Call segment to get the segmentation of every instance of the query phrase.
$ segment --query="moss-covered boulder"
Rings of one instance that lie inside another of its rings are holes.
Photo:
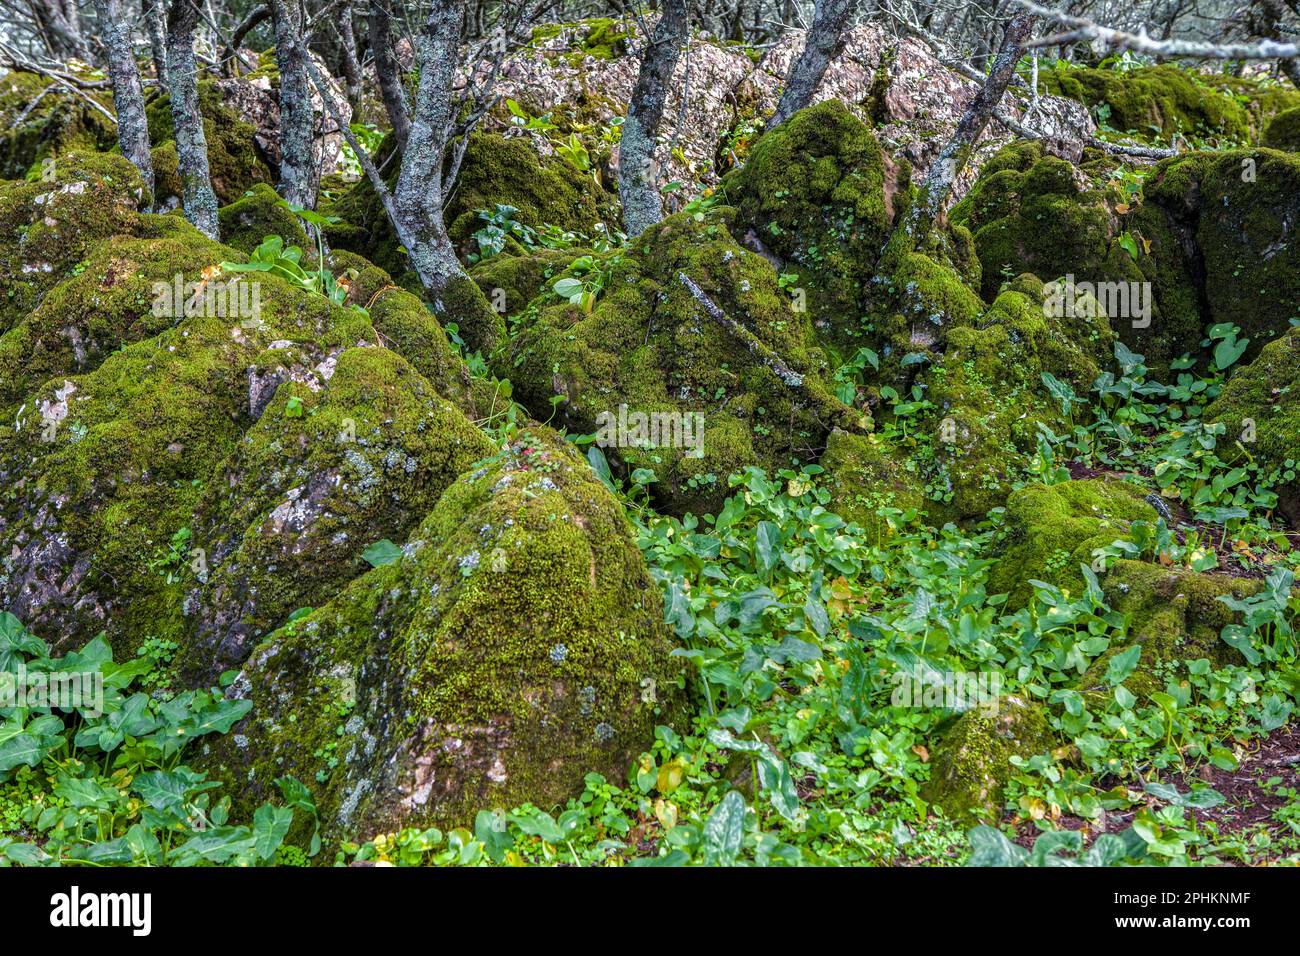
[[[679,679],[658,593],[631,538],[621,508],[578,454],[553,432],[527,431],[489,463],[464,475],[452,485],[392,563],[374,569],[315,612],[272,634],[255,652],[231,690],[254,703],[248,720],[214,744],[200,765],[227,778],[250,805],[275,790],[273,780],[289,772],[313,785],[327,841],[418,825],[472,825],[475,811],[527,801],[549,808],[575,794],[592,770],[619,779],[658,725],[678,718]]]
[[[1207,407],[1204,420],[1225,426],[1225,443],[1240,442],[1257,462],[1278,474],[1279,509],[1295,528],[1300,528],[1300,433],[1300,329],[1293,329],[1285,335],[1267,344],[1250,364],[1235,371],[1216,400]]]
[[[124,158],[109,154],[75,152],[62,155],[49,173],[29,182],[0,182],[0,324],[0,334],[35,309],[44,293],[77,270],[90,249],[99,241],[112,236],[129,236],[142,228],[138,209],[148,204],[149,197],[137,170]]]
[[[910,168],[904,163],[896,167],[884,154],[870,128],[846,105],[834,98],[801,111],[777,129],[761,137],[752,148],[743,167],[728,174],[717,188],[722,198],[737,209],[737,235],[749,248],[765,253],[783,271],[794,274],[819,331],[839,346],[863,344],[865,301],[873,271],[894,218],[895,204],[905,198]]]
[[[832,494],[830,510],[868,530],[881,544],[895,528],[904,526],[924,516],[927,508],[923,484],[905,450],[894,446],[875,435],[861,435],[835,430],[828,437],[826,447],[818,463],[825,471],[825,482]]]
[[[1069,427],[1062,410],[1043,382],[1046,373],[1083,395],[1100,372],[1109,366],[1115,339],[1106,316],[1093,309],[1055,315],[1037,278],[1027,275],[1017,279],[976,322],[947,329],[942,355],[924,369],[925,397],[934,407],[933,457],[924,464],[932,497],[944,503],[939,511],[957,519],[981,517],[1002,503],[1038,446],[1041,426],[1060,432]]]
[[[222,205],[234,203],[257,183],[271,183],[274,173],[258,153],[255,144],[256,129],[223,102],[220,91],[212,80],[200,80],[199,85],[199,104],[207,143],[210,172],[214,192]],[[159,202],[181,198],[183,187],[179,173],[170,100],[165,93],[154,97],[145,107],[155,175],[155,191]]]
[[[936,745],[930,763],[930,777],[921,790],[921,798],[941,809],[949,817],[966,824],[997,819],[1001,814],[1003,789],[1015,770],[1011,757],[1026,759],[1050,751],[1056,744],[1046,713],[1041,706],[1020,696],[1005,695],[990,703],[988,707],[969,710],[958,718]]]
[[[477,133],[471,137],[453,193],[444,213],[450,237],[464,251],[469,251],[472,234],[485,225],[478,212],[493,212],[498,205],[514,206],[513,220],[536,230],[548,225],[591,236],[617,222],[613,199],[589,173],[580,170],[558,155],[542,157],[528,139],[491,133]]]
[[[1261,140],[1261,145],[1269,148],[1291,152],[1300,152],[1300,106],[1283,112],[1274,117],[1266,128]]]
[[[1017,490],[1007,498],[1005,532],[998,558],[990,572],[988,587],[990,593],[1008,593],[1007,608],[1013,610],[1026,606],[1034,592],[1030,580],[1044,581],[1077,594],[1085,586],[1080,564],[1093,565],[1093,550],[1107,546],[1118,539],[1125,538],[1133,521],[1154,522],[1158,516],[1139,488],[1125,482],[1102,479],[1088,479],[1048,485],[1034,483]]]
[[[186,613],[195,620],[194,636],[180,652],[187,669],[201,680],[213,680],[222,670],[242,664],[254,644],[298,607],[322,604],[334,596],[341,584],[367,569],[361,554],[378,540],[403,540],[458,475],[494,449],[489,440],[402,358],[386,348],[353,348],[331,353],[313,367],[287,343],[260,358],[250,377],[269,404],[208,482],[196,510],[191,545],[203,548],[206,568],[187,602]]]
[[[312,244],[302,223],[268,183],[257,182],[249,190],[218,212],[220,238],[222,242],[247,256],[268,236],[280,236],[286,245],[296,245],[310,251]]]
[[[665,219],[622,251],[576,263],[563,275],[595,293],[590,311],[553,293],[539,299],[520,316],[520,331],[492,362],[497,374],[514,382],[516,398],[539,420],[553,419],[578,434],[595,434],[613,463],[654,471],[659,502],[672,511],[708,511],[723,500],[728,474],[754,463],[773,469],[815,456],[832,426],[860,432],[869,424],[862,414],[839,403],[825,386],[822,354],[814,345],[808,314],[795,310],[767,260],[740,247],[732,238],[726,209],[699,221],[684,213]],[[693,283],[708,302],[695,297]]]
[[[505,316],[520,313],[537,295],[549,293],[553,283],[579,257],[592,254],[590,249],[555,249],[537,248],[527,252],[516,250],[499,254],[480,261],[470,268],[469,273],[495,310]]]
[[[1251,112],[1224,78],[1171,65],[1120,69],[1072,68],[1040,72],[1040,81],[1043,91],[1077,100],[1090,107],[1099,124],[1123,132],[1131,132],[1143,137],[1167,140],[1176,135],[1223,138],[1228,144],[1248,141],[1255,126]]]
[[[981,294],[991,302],[1008,278],[1028,271],[1046,282],[1071,274],[1079,281],[1140,281],[1142,276],[1129,254],[1118,244],[1119,224],[1102,191],[1092,189],[1074,166],[1044,152],[1041,143],[1021,141],[1004,148],[986,164],[976,185],[951,211],[951,221],[966,226],[973,236],[982,272]]]
[[[0,77],[0,179],[20,179],[30,175],[39,177],[46,162],[74,150],[89,152],[111,149],[116,143],[116,128],[111,119],[80,96],[44,77],[15,69]],[[111,93],[103,90],[84,91],[84,95],[111,112],[113,106]]]
[[[1161,663],[1207,659],[1218,665],[1243,664],[1243,657],[1220,638],[1222,630],[1239,616],[1219,599],[1226,596],[1239,600],[1259,592],[1262,582],[1218,573],[1209,574],[1142,561],[1121,560],[1112,564],[1101,581],[1108,606],[1126,616],[1128,642],[1115,645],[1093,663],[1079,685],[1086,690],[1103,689],[1111,658],[1137,643],[1142,647],[1136,672],[1125,682],[1133,692],[1143,694],[1164,689],[1164,682],[1155,671]]]
[[[1199,342],[1192,331],[1221,323],[1236,324],[1251,341],[1243,360],[1252,359],[1266,343],[1286,332],[1300,300],[1300,242],[1295,241],[1296,223],[1300,221],[1300,156],[1267,149],[1193,154],[1164,161],[1145,181],[1145,201],[1133,217],[1132,225],[1152,246],[1139,257],[1139,266],[1154,285],[1162,317],[1149,332],[1175,344],[1168,354],[1176,355]]]

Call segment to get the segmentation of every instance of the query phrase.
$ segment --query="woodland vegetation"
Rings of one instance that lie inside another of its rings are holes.
[[[592,0],[0,0],[0,865],[868,865],[1148,866],[1300,863],[1300,637],[1300,7],[1295,0],[1074,0],[1059,9],[1027,0],[659,0],[646,6]]]

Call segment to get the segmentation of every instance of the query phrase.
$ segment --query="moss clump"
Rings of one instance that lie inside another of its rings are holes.
[[[1079,565],[1094,563],[1093,550],[1125,537],[1133,521],[1155,522],[1157,515],[1138,488],[1123,482],[1090,479],[1049,485],[1030,484],[1008,496],[1006,507],[1006,533],[1001,554],[990,573],[988,592],[1009,594],[1006,607],[1011,611],[1027,605],[1033,594],[1032,578],[1078,593],[1085,583]]]
[[[1205,411],[1205,421],[1225,425],[1225,442],[1240,441],[1253,458],[1267,469],[1279,471],[1279,510],[1288,517],[1293,527],[1300,527],[1300,483],[1295,476],[1300,458],[1300,349],[1300,329],[1293,329],[1285,335],[1269,343],[1250,364],[1238,369],[1229,379],[1219,396]]]
[[[479,210],[492,211],[498,204],[516,207],[515,221],[536,229],[549,225],[591,236],[614,219],[613,200],[590,175],[580,171],[558,156],[540,157],[527,138],[507,138],[498,134],[476,132],[471,138],[452,197],[445,210],[449,236],[463,250],[468,250],[472,234],[485,224],[478,217]]]
[[[1151,253],[1140,258],[1141,268],[1155,284],[1164,322],[1157,325],[1160,335],[1178,343],[1171,351],[1183,351],[1197,338],[1193,330],[1220,323],[1235,323],[1251,341],[1243,359],[1252,359],[1266,343],[1286,332],[1300,300],[1300,244],[1294,240],[1294,224],[1300,220],[1300,156],[1267,149],[1195,154],[1164,161],[1147,179],[1144,204],[1135,223],[1147,238],[1153,238]]]
[[[622,510],[578,454],[555,434],[539,429],[524,433],[489,463],[460,477],[413,536],[398,561],[370,572],[310,616],[271,635],[254,653],[234,689],[254,702],[249,720],[216,743],[202,764],[236,783],[250,805],[274,789],[273,779],[289,772],[314,786],[327,841],[414,825],[468,825],[477,810],[529,801],[545,807],[562,802],[580,789],[584,775],[593,770],[615,779],[653,735],[654,726],[678,718],[680,666],[672,659],[658,592],[630,535]]]
[[[1072,98],[1089,106],[1100,125],[1146,137],[1167,140],[1176,135],[1221,137],[1232,143],[1249,141],[1252,128],[1251,113],[1220,78],[1170,65],[1158,65],[1121,71],[1086,68],[1044,71],[1039,78],[1045,92]]]
[[[0,78],[0,174],[0,179],[19,179],[29,175],[39,175],[42,162],[75,150],[91,152],[111,149],[116,143],[116,127],[106,116],[66,89],[51,86],[49,79],[21,71],[11,71]],[[101,90],[92,90],[85,93],[110,111],[113,107],[111,94]],[[39,96],[39,101],[19,125],[16,121]]]
[[[136,168],[119,155],[75,152],[62,155],[53,168],[53,177],[27,182],[0,183],[0,321],[0,333],[35,309],[45,291],[69,276],[97,241],[110,237],[136,233],[142,228],[138,208],[150,200]]]
[[[1109,363],[1115,339],[1105,315],[1054,315],[1044,305],[1043,287],[1034,276],[1025,275],[1000,294],[988,311],[974,323],[948,329],[943,354],[924,375],[927,399],[933,403],[938,420],[933,462],[927,463],[931,495],[945,503],[932,511],[957,519],[980,517],[1004,501],[1026,460],[1037,448],[1041,425],[1060,432],[1069,426],[1043,384],[1042,375],[1048,373],[1083,393]]]
[[[951,210],[951,220],[970,229],[981,266],[983,296],[991,301],[1010,275],[1030,272],[1046,282],[1072,273],[1077,281],[1140,281],[1143,275],[1118,242],[1119,225],[1102,192],[1080,187],[1075,166],[1044,153],[1039,142],[1018,142],[1004,148],[988,163],[972,190]]]
[[[543,48],[547,54],[563,53],[570,62],[577,63],[587,57],[604,61],[618,59],[626,54],[629,36],[626,23],[622,20],[604,17],[593,17],[575,23],[553,24],[544,24],[533,28],[529,43]]]
[[[861,432],[863,416],[837,402],[824,386],[822,353],[814,347],[808,315],[793,310],[768,262],[733,242],[725,210],[700,222],[685,213],[665,219],[621,252],[597,258],[584,272],[566,274],[603,288],[590,313],[553,295],[540,298],[520,318],[520,332],[493,360],[494,371],[514,382],[517,397],[539,420],[552,418],[578,433],[593,434],[605,427],[606,453],[616,467],[647,468],[657,474],[656,495],[669,510],[707,511],[721,503],[729,473],[758,462],[771,470],[814,455],[832,426]],[[742,331],[741,336],[709,317],[681,280],[682,273],[694,281]],[[789,383],[748,349],[752,341],[759,350],[777,354],[797,376]],[[651,434],[655,421],[701,430],[666,439],[662,428]]]
[[[826,473],[826,483],[832,494],[831,510],[868,530],[880,543],[897,528],[915,521],[925,513],[926,505],[922,483],[916,475],[909,472],[906,453],[871,435],[858,435],[836,430],[831,433],[819,463]]]
[[[334,596],[341,584],[368,569],[361,556],[366,547],[381,539],[403,540],[459,474],[494,450],[489,440],[400,356],[385,348],[348,348],[311,367],[289,347],[271,349],[256,361],[253,374],[263,389],[283,379],[261,416],[214,475],[196,509],[193,538],[206,549],[209,570],[189,599],[189,612],[197,623],[194,637],[180,652],[198,682],[214,680],[222,670],[242,664],[257,639],[284,621],[296,607],[320,605]]]
[[[242,120],[234,110],[224,104],[220,91],[212,80],[200,80],[199,85],[199,103],[208,149],[208,158],[213,189],[221,205],[233,204],[257,183],[270,183],[273,179],[272,171],[258,154],[255,145],[255,128]],[[153,99],[146,107],[158,199],[180,198],[184,189],[180,178],[169,96],[164,94]]]
[[[1210,659],[1215,665],[1240,664],[1244,658],[1220,639],[1221,630],[1236,619],[1236,614],[1218,599],[1226,595],[1240,599],[1259,592],[1262,583],[1218,574],[1201,574],[1185,569],[1169,568],[1153,563],[1125,560],[1116,562],[1101,580],[1108,605],[1126,616],[1128,637],[1143,646],[1137,670],[1126,682],[1131,690],[1144,694],[1163,689],[1163,682],[1154,674],[1157,664],[1178,660]],[[1081,687],[1087,690],[1102,688],[1111,658],[1132,645],[1114,646],[1094,662],[1082,678]]]
[[[171,294],[177,274],[185,281],[197,280],[196,262],[215,264],[230,251],[193,233],[182,237],[146,238],[118,237],[98,243],[76,267],[76,274],[48,291],[37,308],[0,335],[0,409],[14,406],[31,390],[53,377],[77,375],[94,370],[111,354],[125,345],[151,337],[175,325],[179,318],[159,289]]]
[[[553,283],[579,256],[592,254],[588,249],[548,249],[540,247],[526,252],[513,254],[502,253],[484,260],[471,267],[469,274],[495,309],[499,303],[501,315],[519,314],[537,295],[549,293]]]
[[[922,798],[943,810],[946,815],[963,823],[997,819],[1002,807],[1002,792],[1013,771],[1012,756],[1026,759],[1051,750],[1056,745],[1046,715],[1041,706],[1017,696],[1002,696],[990,710],[973,709],[960,716],[937,744],[932,760],[930,777],[921,790]]]
[[[307,248],[310,242],[301,222],[283,203],[279,196],[269,184],[260,182],[254,184],[245,194],[219,210],[219,226],[221,241],[248,256],[268,236],[279,236],[285,240],[285,244]]]
[[[1300,106],[1281,113],[1274,117],[1267,127],[1261,140],[1262,146],[1283,151],[1300,152]]]
[[[803,110],[754,144],[743,167],[728,174],[718,188],[725,201],[737,209],[738,234],[751,247],[779,260],[781,270],[796,273],[819,331],[840,346],[859,344],[864,331],[857,320],[866,313],[864,304],[873,270],[892,223],[894,193],[906,191],[906,179],[887,173],[887,161],[870,128],[840,101],[829,100]]]

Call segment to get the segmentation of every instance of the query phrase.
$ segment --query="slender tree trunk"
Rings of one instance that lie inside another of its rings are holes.
[[[658,189],[656,167],[653,157],[660,126],[665,109],[669,85],[688,34],[689,18],[687,0],[663,0],[660,18],[643,52],[639,73],[622,130],[619,152],[619,191],[623,207],[624,227],[629,236],[636,236],[662,219],[662,198]]]
[[[29,0],[33,18],[41,30],[50,56],[59,60],[75,57],[83,61],[89,61],[90,54],[81,30],[74,0]]]
[[[168,89],[168,74],[166,64],[166,23],[165,0],[145,0],[146,5],[145,14],[150,41],[151,52],[159,89],[164,91]]]
[[[382,100],[400,152],[405,151],[411,127],[409,106],[399,64],[394,53],[391,26],[391,17],[387,4],[390,0],[371,0],[369,19],[370,43],[374,60],[374,66]]]
[[[142,87],[130,37],[130,22],[124,13],[120,0],[94,0],[100,36],[105,48],[117,120],[118,141],[124,156],[138,168],[150,192],[154,190],[154,176]]]
[[[353,116],[360,119],[363,107],[361,70],[358,54],[358,49],[353,20],[353,7],[351,3],[346,3],[340,14],[339,33],[343,54],[343,70],[345,78],[348,99],[352,108]]]
[[[831,61],[841,49],[855,9],[855,0],[816,0],[813,23],[806,36],[805,45],[798,59],[792,63],[779,103],[766,128],[770,130],[780,125],[801,109],[808,106]]]
[[[1021,12],[1008,25],[1001,47],[983,86],[962,115],[951,138],[929,168],[915,200],[909,209],[903,226],[914,239],[921,239],[942,215],[947,198],[957,177],[967,164],[976,142],[987,126],[1009,83],[1035,25],[1036,16]]]
[[[167,26],[167,44],[169,89],[180,177],[183,184],[183,203],[187,219],[209,238],[216,240],[219,234],[217,211],[218,205],[211,183],[206,139],[198,100],[197,69],[193,46],[193,35],[198,16],[197,8],[188,0],[171,0]]]
[[[427,291],[441,293],[453,279],[464,275],[447,233],[442,213],[444,201],[442,177],[445,154],[454,117],[452,109],[452,92],[464,19],[463,0],[431,0],[425,23],[416,40],[417,63],[420,75],[411,123],[394,196],[394,209],[405,225],[409,237],[408,256]]]
[[[275,39],[275,56],[280,73],[279,91],[281,154],[278,189],[283,198],[292,205],[309,209],[315,207],[319,180],[319,170],[313,156],[314,117],[312,109],[310,84],[305,63],[306,52],[302,43],[302,11],[298,0],[272,0],[271,5]]]

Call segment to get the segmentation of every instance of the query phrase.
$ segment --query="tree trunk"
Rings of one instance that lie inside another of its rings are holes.
[[[353,7],[351,3],[346,3],[340,15],[339,32],[343,55],[343,70],[345,78],[348,99],[352,109],[353,116],[360,120],[363,111],[361,69],[359,61],[357,43],[353,21]]]
[[[33,17],[40,29],[51,57],[58,60],[64,60],[75,57],[85,62],[90,61],[90,52],[82,35],[75,0],[29,0]]]
[[[804,47],[798,59],[791,65],[779,103],[766,128],[770,130],[780,125],[801,109],[808,106],[831,61],[841,49],[855,8],[855,0],[816,0],[813,24],[807,34]]]
[[[145,15],[150,41],[151,52],[159,89],[164,92],[168,87],[168,75],[166,65],[166,15],[164,7],[165,0],[145,0],[146,6]]]
[[[402,81],[401,70],[393,49],[390,12],[387,6],[388,0],[372,0],[369,18],[370,42],[374,60],[374,66],[382,100],[400,152],[405,151],[411,127],[410,114],[405,88]]]
[[[130,21],[123,11],[120,0],[94,0],[100,36],[105,48],[117,120],[118,141],[124,156],[138,168],[150,192],[154,190],[154,177],[142,88],[130,36]]]
[[[416,48],[419,79],[412,118],[394,196],[394,210],[406,228],[408,256],[426,290],[436,295],[444,291],[453,279],[465,276],[447,233],[442,213],[443,197],[442,175],[446,150],[453,121],[452,94],[464,17],[463,0],[431,0],[424,25],[417,38]]]
[[[1001,47],[983,86],[961,117],[951,138],[929,168],[915,200],[909,209],[903,226],[914,239],[921,239],[942,215],[946,201],[956,179],[968,161],[978,138],[983,133],[1013,76],[1036,21],[1035,15],[1020,13],[1008,25]]]
[[[198,16],[197,8],[188,0],[171,0],[167,26],[167,51],[170,101],[178,159],[178,171],[183,184],[183,203],[187,219],[204,234],[214,240],[218,239],[217,199],[212,188],[206,139],[199,104],[197,82],[197,68],[193,46],[193,35]]]
[[[278,191],[290,205],[308,209],[315,208],[320,172],[313,158],[314,117],[312,109],[310,83],[305,64],[305,49],[299,41],[302,35],[302,11],[298,0],[272,0],[271,4],[275,41],[275,56],[280,73],[279,91],[281,154]]]
[[[658,190],[656,166],[653,157],[659,129],[665,109],[669,84],[688,34],[689,14],[686,0],[664,0],[659,21],[643,52],[639,73],[622,130],[619,152],[619,191],[623,207],[624,227],[629,236],[636,236],[662,219],[662,198]]]

